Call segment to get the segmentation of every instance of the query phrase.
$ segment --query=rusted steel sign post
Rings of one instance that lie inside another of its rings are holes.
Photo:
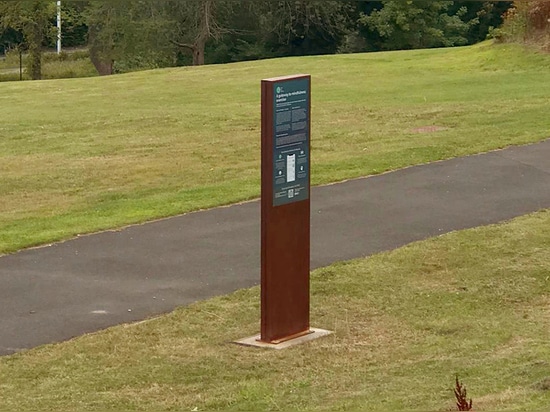
[[[262,80],[262,92],[261,207],[261,330],[260,341],[275,344],[305,335],[310,333],[309,313],[310,231],[310,126],[311,100],[310,87],[311,79],[309,75],[297,75]]]

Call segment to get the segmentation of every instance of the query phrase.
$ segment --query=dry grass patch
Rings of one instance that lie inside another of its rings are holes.
[[[476,399],[475,410],[484,411],[496,411],[513,410],[515,409],[509,406],[518,403],[524,402],[530,398],[529,397],[533,396],[533,390],[523,389],[514,389],[508,388],[501,392],[489,394]]]

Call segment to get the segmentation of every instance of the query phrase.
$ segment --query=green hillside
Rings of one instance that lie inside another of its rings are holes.
[[[550,112],[550,57],[516,46],[485,43],[472,47],[277,59],[225,65],[168,69],[97,78],[0,83],[0,254],[84,233],[254,198],[259,195],[260,79],[297,72],[312,74],[312,182],[320,184],[508,146],[538,141],[550,135],[548,116]],[[438,126],[435,132],[420,132],[425,126]]]

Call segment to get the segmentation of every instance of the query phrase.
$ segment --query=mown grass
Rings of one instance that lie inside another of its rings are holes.
[[[335,331],[331,336],[281,352],[235,346],[231,341],[259,331],[259,291],[257,287],[182,308],[169,315],[135,324],[121,326],[59,344],[47,346],[0,359],[0,410],[422,410],[441,411],[454,410],[453,384],[456,373],[465,384],[477,410],[545,410],[550,403],[550,211],[544,211],[499,225],[452,233],[368,258],[338,264],[312,272],[312,325]]]
[[[0,129],[0,254],[72,236],[252,198],[259,196],[260,79],[283,74],[306,72],[312,74],[312,182],[320,184],[508,146],[538,141],[550,135],[549,114],[550,57],[515,46],[484,43],[473,47],[363,54],[291,58],[195,68],[168,69],[99,78],[0,83],[1,120]],[[432,125],[447,128],[434,133],[417,133],[414,128]]]

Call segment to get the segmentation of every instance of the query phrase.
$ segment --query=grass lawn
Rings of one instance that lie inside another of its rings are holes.
[[[539,54],[519,46],[484,43],[472,47],[278,59],[216,66],[167,69],[102,78],[96,78],[0,83],[0,254],[81,234],[253,198],[259,196],[260,82],[262,78],[291,73],[312,74],[312,184],[327,183],[417,164],[542,140],[550,135],[550,99],[550,55]],[[416,127],[439,126],[443,129],[433,133],[417,133]]]
[[[240,347],[229,342],[259,331],[259,288],[253,288],[182,308],[168,315],[136,324],[120,326],[60,344],[47,346],[0,359],[0,410],[255,410],[454,410],[453,384],[456,373],[465,384],[476,410],[547,410],[550,400],[550,211],[544,211],[499,225],[452,233],[368,258],[342,263],[312,272],[312,325],[336,331],[331,336],[281,352]]]

